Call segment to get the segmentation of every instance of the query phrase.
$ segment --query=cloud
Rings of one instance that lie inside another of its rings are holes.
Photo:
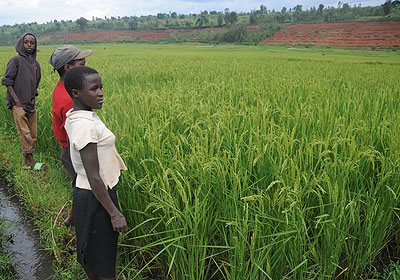
[[[55,19],[60,20],[75,20],[81,17],[91,20],[94,15],[96,17],[153,15],[160,13],[176,12],[180,14],[199,13],[204,10],[211,11],[223,11],[228,7],[231,11],[244,12],[248,12],[252,10],[259,9],[260,5],[265,5],[269,9],[281,10],[282,7],[292,8],[299,4],[303,6],[303,9],[308,9],[313,6],[317,6],[321,3],[326,6],[337,6],[337,0],[285,0],[281,1],[277,0],[264,1],[246,0],[217,1],[207,0],[155,0],[151,1],[139,0],[133,0],[129,1],[123,0],[66,0],[62,1],[46,0],[2,0],[0,3],[0,25],[9,24],[35,22],[41,23],[48,22]],[[381,5],[384,0],[365,0],[361,1],[353,0],[348,1],[342,1],[352,5],[362,3],[362,6],[372,6]]]

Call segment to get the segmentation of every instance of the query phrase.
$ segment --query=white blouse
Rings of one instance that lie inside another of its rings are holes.
[[[99,166],[99,174],[106,187],[112,188],[118,184],[120,174],[120,170],[127,170],[127,169],[123,161],[117,152],[115,146],[115,136],[104,124],[95,112],[91,111],[80,110],[72,112],[72,109],[65,113],[67,117],[65,127],[69,138],[71,159],[74,169],[77,174],[76,187],[83,189],[91,189],[80,155],[80,151],[90,143],[96,143],[97,147]]]

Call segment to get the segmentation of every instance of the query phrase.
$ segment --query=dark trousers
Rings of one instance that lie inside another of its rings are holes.
[[[86,269],[98,276],[105,278],[111,278],[115,276],[116,257],[117,253],[118,233],[114,231],[111,222],[110,216],[93,194],[91,190],[81,189],[74,186],[73,201],[73,217],[76,235],[77,257],[78,262]],[[116,188],[108,190],[111,200],[118,209],[118,200],[116,192]]]

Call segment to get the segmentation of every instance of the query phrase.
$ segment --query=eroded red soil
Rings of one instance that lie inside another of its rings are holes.
[[[272,37],[263,42],[264,44],[301,45],[314,45],[333,46],[356,47],[400,47],[400,21],[393,21],[391,22],[357,22],[335,23],[307,24],[286,25],[284,30],[276,34]]]

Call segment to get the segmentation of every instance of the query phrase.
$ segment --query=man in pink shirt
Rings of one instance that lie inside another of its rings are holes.
[[[93,50],[82,50],[76,47],[68,45],[66,45],[56,49],[50,57],[48,61],[58,73],[60,78],[53,92],[52,102],[53,120],[53,131],[55,136],[60,143],[62,148],[61,155],[61,160],[64,167],[75,181],[76,174],[71,162],[70,153],[68,145],[68,137],[64,127],[66,118],[66,112],[73,107],[73,103],[72,99],[67,92],[64,85],[64,77],[68,70],[76,66],[85,65],[85,58],[92,54]],[[72,225],[72,210],[64,221],[65,225]]]

